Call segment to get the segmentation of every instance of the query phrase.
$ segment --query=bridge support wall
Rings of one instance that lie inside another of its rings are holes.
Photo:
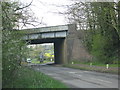
[[[77,31],[76,25],[73,24],[71,25],[72,24],[68,25],[68,30],[67,37],[64,39],[60,39],[56,41],[55,40],[54,46],[55,60],[55,64],[64,64],[71,63],[73,61],[84,61],[82,62],[86,61],[90,61],[91,60],[91,56],[90,55],[86,50],[82,43],[82,37],[83,33],[81,31]]]
[[[66,56],[66,39],[60,39],[60,40],[55,42],[54,44],[54,48],[55,60],[55,64],[63,64],[67,63],[66,59],[67,61]]]
[[[69,63],[73,61],[78,61],[82,62],[87,61],[91,61],[91,57],[92,58],[90,54],[88,53],[84,46],[82,42],[83,38],[83,34],[81,30],[76,31],[78,30],[77,29],[76,25],[72,24],[73,25],[68,25],[68,31],[66,39],[66,43],[67,49],[66,47],[67,53],[67,59]]]

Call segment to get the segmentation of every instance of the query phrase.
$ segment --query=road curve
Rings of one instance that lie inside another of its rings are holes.
[[[55,79],[59,80],[67,85],[69,86],[67,87],[74,88],[118,88],[118,75],[111,74],[105,73],[100,73],[91,71],[87,71],[75,69],[68,68],[64,67],[61,67],[49,65],[42,64],[44,65],[36,65],[32,66],[35,70],[39,71],[54,78]]]

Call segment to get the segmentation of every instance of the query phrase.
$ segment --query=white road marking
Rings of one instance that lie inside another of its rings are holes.
[[[46,74],[49,75],[54,75],[52,74],[48,73],[50,74]]]
[[[107,83],[111,83],[113,82],[102,80],[103,79],[99,79],[97,80],[102,81]]]
[[[85,72],[90,72],[88,71],[82,71]]]
[[[81,77],[83,76],[81,75],[77,75]]]
[[[41,70],[39,68],[36,70]]]
[[[57,79],[61,77],[52,77]]]
[[[92,79],[101,81],[107,83],[112,83],[112,82],[100,79],[94,78],[90,78]]]
[[[68,73],[73,73],[73,74],[77,72],[70,72]]]

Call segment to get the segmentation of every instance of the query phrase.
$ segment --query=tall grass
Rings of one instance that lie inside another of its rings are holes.
[[[66,86],[62,83],[59,81],[52,78],[48,76],[43,74],[44,73],[39,72],[27,67],[23,67],[19,68],[19,69],[17,73],[15,78],[13,78],[15,79],[10,81],[12,82],[8,84],[3,87],[4,88],[67,88],[67,86]]]

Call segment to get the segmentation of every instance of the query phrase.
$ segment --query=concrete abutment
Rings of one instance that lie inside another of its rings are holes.
[[[67,63],[66,50],[66,39],[61,39],[57,41],[54,43],[54,48],[55,60],[55,64],[63,64]]]
[[[83,36],[82,38],[83,33],[81,31],[77,31],[77,28],[75,24],[71,24],[67,26],[69,27],[68,28],[67,37],[63,39],[61,39],[55,42],[55,47],[54,45],[55,49],[54,47],[55,53],[55,64],[65,64],[69,63],[73,61],[82,61],[80,62],[84,61],[88,61],[91,60],[91,56],[90,55],[85,48],[82,42],[82,40]]]

